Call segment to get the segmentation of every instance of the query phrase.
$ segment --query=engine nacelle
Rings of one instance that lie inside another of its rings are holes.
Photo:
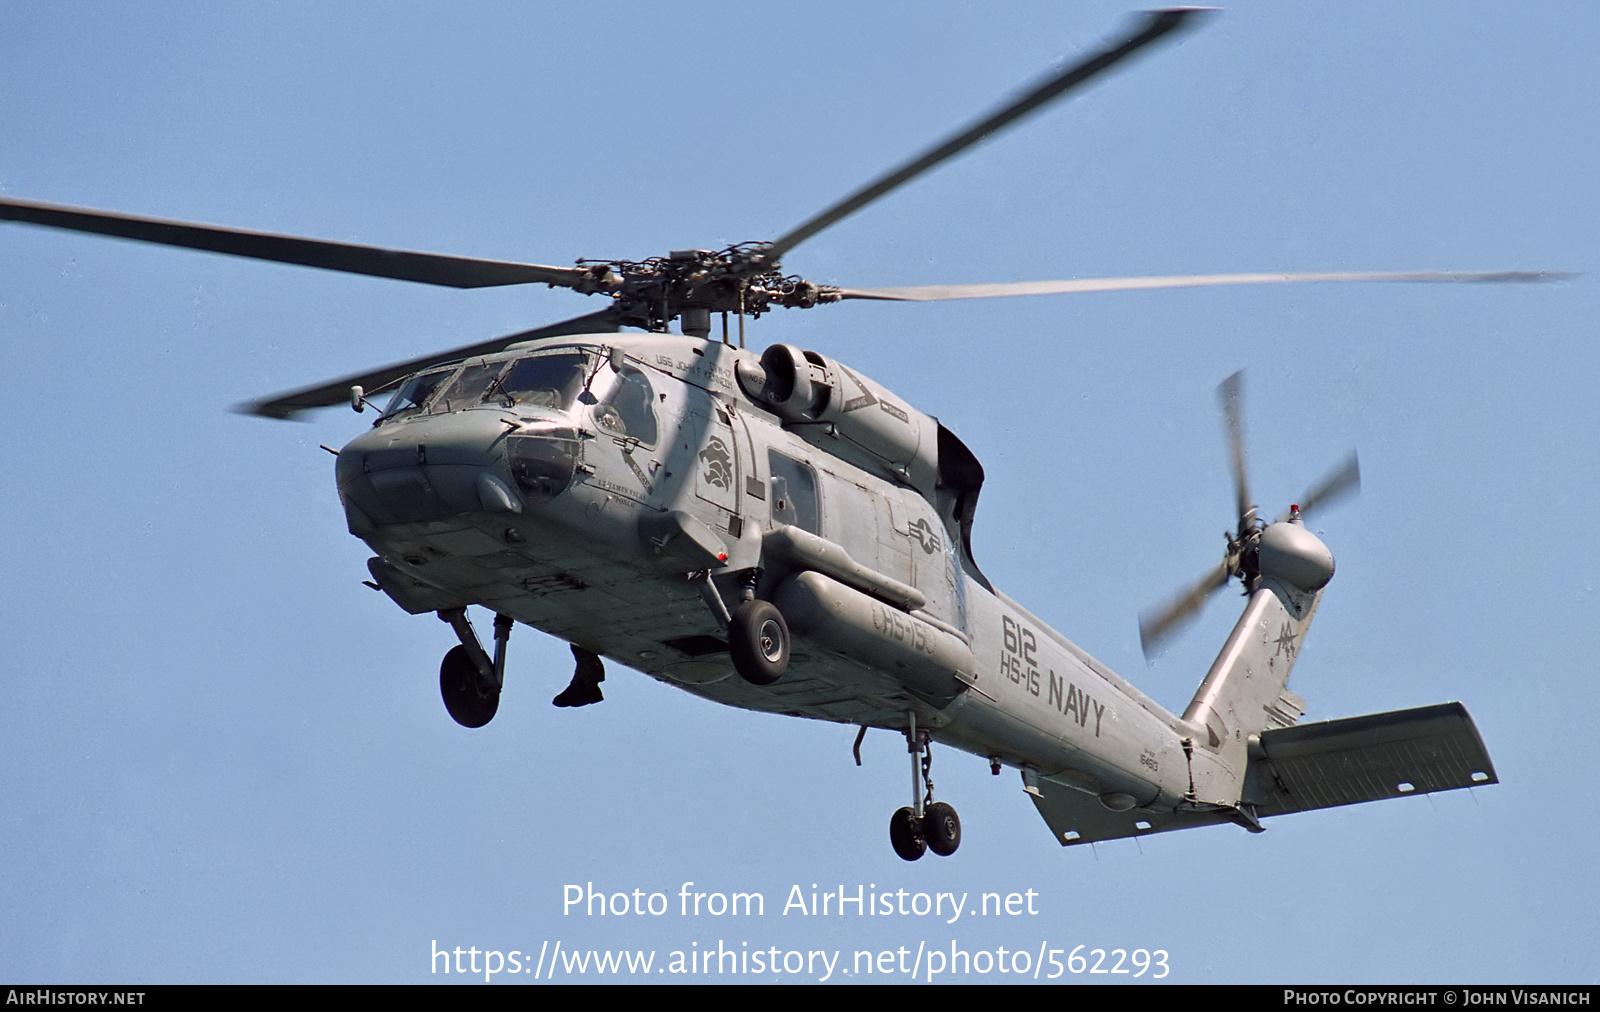
[[[884,470],[922,490],[931,491],[937,476],[938,422],[908,405],[880,385],[817,352],[805,351],[792,345],[780,344],[768,347],[761,357],[761,376],[754,370],[740,370],[740,381],[752,398],[772,409],[794,432],[820,447],[871,470]]]
[[[815,353],[808,354],[794,345],[778,344],[766,348],[761,357],[762,374],[758,377],[747,377],[759,381],[758,389],[746,391],[769,407],[785,421],[790,423],[818,421],[821,412],[827,408],[832,386],[831,376],[825,358]]]

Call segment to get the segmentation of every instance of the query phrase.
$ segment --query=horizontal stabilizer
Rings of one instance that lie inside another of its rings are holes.
[[[1264,731],[1253,759],[1244,797],[1263,817],[1495,783],[1499,782],[1475,724],[1462,704],[1455,702]]]
[[[1023,776],[1028,793],[1058,842],[1065,846],[1229,823],[1259,832],[1257,818],[1496,783],[1498,778],[1473,721],[1462,704],[1456,702],[1263,731],[1255,749],[1239,807],[1200,805],[1161,810],[1139,808],[1111,811],[1096,795],[1039,777]]]
[[[1059,843],[1068,846],[1232,822],[1228,814],[1216,811],[1170,811],[1156,812],[1139,809],[1119,812],[1108,810],[1093,794],[1041,780],[1035,789],[1028,792],[1038,810]]]

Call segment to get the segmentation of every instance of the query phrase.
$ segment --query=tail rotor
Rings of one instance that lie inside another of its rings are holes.
[[[1242,397],[1243,369],[1227,377],[1217,388],[1228,441],[1237,512],[1236,528],[1224,533],[1226,544],[1223,560],[1196,581],[1160,605],[1142,612],[1139,620],[1141,646],[1147,661],[1153,661],[1168,641],[1199,613],[1207,601],[1236,577],[1248,596],[1260,582],[1260,541],[1267,525],[1261,524],[1258,507],[1251,496],[1247,476]],[[1354,452],[1274,522],[1298,524],[1303,517],[1360,491],[1359,460]]]

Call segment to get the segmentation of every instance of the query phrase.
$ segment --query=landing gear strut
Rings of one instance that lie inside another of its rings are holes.
[[[914,713],[908,713],[907,743],[912,762],[912,805],[897,810],[890,820],[890,839],[896,854],[906,861],[917,861],[928,849],[941,856],[949,856],[958,849],[961,838],[960,821],[954,808],[946,803],[933,801],[934,786],[931,777],[931,743],[927,733],[917,731]]]
[[[474,728],[486,725],[496,714],[503,684],[506,651],[513,620],[505,615],[497,615],[495,621],[495,656],[491,659],[481,646],[463,609],[440,610],[439,617],[455,630],[462,643],[447,652],[440,666],[440,690],[447,710],[455,721],[465,727]]]

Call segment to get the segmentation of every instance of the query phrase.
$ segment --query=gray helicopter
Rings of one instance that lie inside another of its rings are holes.
[[[1286,684],[1335,562],[1302,520],[1359,487],[1355,457],[1270,523],[1263,521],[1246,482],[1239,373],[1222,384],[1238,511],[1222,561],[1191,588],[1140,621],[1147,654],[1235,578],[1244,588],[1245,610],[1185,712],[1173,715],[991,586],[969,548],[984,467],[947,427],[841,362],[788,344],[746,350],[746,323],[777,307],[806,308],[847,300],[920,301],[1188,286],[1331,281],[1542,281],[1561,275],[1518,272],[1247,274],[875,288],[827,287],[782,273],[781,257],[823,229],[1200,18],[1194,9],[1147,13],[1129,33],[774,241],[559,267],[400,251],[4,199],[0,219],[306,266],[461,288],[541,283],[607,299],[601,311],[251,403],[241,410],[275,419],[342,403],[378,414],[373,426],[337,452],[337,486],[351,533],[373,548],[368,583],[410,614],[436,613],[458,637],[439,667],[447,712],[465,727],[486,725],[500,705],[511,629],[520,622],[570,643],[575,676],[554,703],[574,707],[601,702],[606,658],[721,704],[848,724],[877,727],[904,734],[911,763],[911,803],[892,814],[890,841],[903,859],[956,852],[962,833],[956,810],[934,797],[930,747],[935,741],[1020,771],[1024,787],[1060,844],[1070,845],[1226,822],[1257,832],[1274,815],[1498,782],[1473,720],[1458,702],[1300,726],[1305,704]],[[492,645],[483,644],[467,615],[473,604],[494,613]]]

